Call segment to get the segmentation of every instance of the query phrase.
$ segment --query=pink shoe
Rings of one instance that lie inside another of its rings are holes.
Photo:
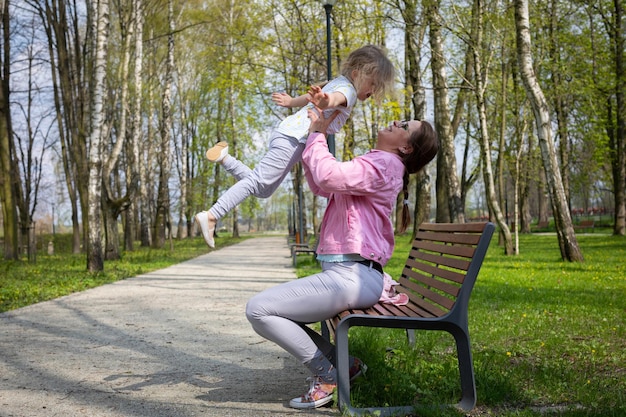
[[[310,383],[310,387],[308,391],[300,397],[292,399],[290,402],[290,407],[298,409],[311,409],[320,407],[332,401],[333,399],[333,393],[336,388],[336,383],[326,383],[318,376],[307,378]]]
[[[220,141],[211,148],[206,152],[206,157],[209,161],[214,162],[219,162],[223,160],[228,154],[228,142]]]
[[[194,218],[196,223],[200,226],[204,240],[210,248],[214,248],[215,244],[213,236],[214,235],[215,225],[210,222],[208,216],[208,211],[203,211],[196,214]]]

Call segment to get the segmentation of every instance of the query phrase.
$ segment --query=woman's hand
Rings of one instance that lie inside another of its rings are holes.
[[[325,118],[323,111],[319,107],[310,108],[307,112],[309,118],[311,122],[309,129],[309,133],[320,132],[326,134],[329,126],[336,117],[340,114],[339,110],[335,111],[329,118]]]

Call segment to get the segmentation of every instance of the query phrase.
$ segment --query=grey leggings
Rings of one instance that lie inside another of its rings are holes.
[[[366,308],[375,304],[380,298],[383,288],[382,274],[368,266],[354,262],[331,263],[323,262],[321,273],[298,279],[270,288],[256,295],[249,300],[246,309],[246,315],[254,330],[263,337],[277,344],[303,363],[309,362],[320,352],[327,357],[333,345],[304,325],[325,320],[349,308]]]
[[[223,167],[239,181],[228,189],[208,211],[217,219],[222,217],[251,195],[262,198],[270,197],[282,182],[293,166],[301,159],[305,144],[300,142],[295,138],[273,131],[268,151],[257,164],[255,168],[251,169],[231,155],[224,160]]]

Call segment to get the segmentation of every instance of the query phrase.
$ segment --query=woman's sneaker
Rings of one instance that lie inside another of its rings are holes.
[[[220,141],[211,148],[206,152],[206,157],[209,161],[214,162],[219,162],[223,160],[228,154],[228,142]]]
[[[349,369],[349,379],[351,383],[356,379],[365,374],[367,370],[367,366],[360,359],[355,357],[351,357],[351,365]]]
[[[308,391],[300,397],[292,399],[289,404],[291,408],[302,409],[311,409],[320,407],[332,401],[333,401],[333,393],[336,388],[336,383],[326,383],[318,376],[306,378],[310,383],[310,387]]]

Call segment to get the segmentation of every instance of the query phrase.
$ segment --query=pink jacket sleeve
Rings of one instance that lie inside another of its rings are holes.
[[[384,186],[386,179],[384,172],[367,158],[358,157],[348,162],[340,162],[329,152],[325,136],[320,133],[313,133],[308,137],[303,156],[303,161],[305,168],[305,175],[311,189],[315,194],[328,197],[331,193],[336,193],[356,195],[367,195],[379,192]]]

